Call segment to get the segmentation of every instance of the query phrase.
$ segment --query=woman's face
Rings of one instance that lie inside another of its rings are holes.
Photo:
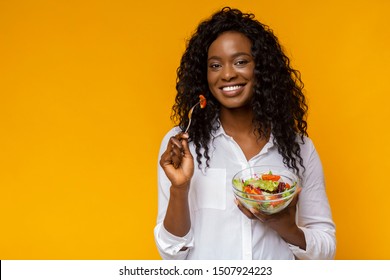
[[[221,106],[230,109],[245,107],[249,104],[253,94],[253,89],[255,82],[255,77],[254,72],[255,64],[251,52],[251,41],[244,35],[238,32],[228,31],[220,35],[210,46],[208,52],[208,66],[207,75],[208,85],[214,97],[220,102]]]

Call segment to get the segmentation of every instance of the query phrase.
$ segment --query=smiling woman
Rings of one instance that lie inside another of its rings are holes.
[[[221,110],[225,107],[230,108],[235,108],[243,106],[249,106],[251,100],[253,95],[253,87],[255,82],[254,69],[255,66],[251,52],[251,42],[246,36],[238,32],[225,32],[218,37],[210,46],[208,53],[208,67],[207,76],[209,88],[213,95],[221,105]]]
[[[176,102],[173,107],[173,117],[179,125],[168,132],[162,142],[160,150],[160,165],[158,174],[159,188],[159,204],[157,224],[154,231],[157,247],[162,257],[170,259],[333,259],[335,252],[335,229],[325,189],[323,172],[320,159],[311,140],[307,136],[306,111],[307,107],[298,72],[290,67],[289,60],[270,29],[255,19],[253,14],[246,14],[236,9],[224,8],[209,19],[201,23],[189,42],[178,71]],[[298,190],[289,206],[277,213],[270,215],[245,206],[235,199],[231,186],[234,175],[242,169],[258,166],[276,166],[282,170],[291,170],[300,180]],[[209,103],[201,114],[193,114],[191,129],[186,133],[182,133],[188,122],[188,112],[196,102],[200,91]]]
[[[125,0],[103,1],[49,1],[21,0],[17,1],[0,1],[0,218],[2,225],[0,232],[0,259],[160,259],[153,237],[157,211],[156,160],[162,136],[173,126],[169,116],[175,96],[176,69],[186,47],[184,43],[200,21],[227,4],[227,0],[167,1],[131,1]],[[390,1],[379,0],[367,1],[346,0],[312,1],[228,0],[231,5],[256,14],[257,19],[272,27],[295,67],[301,71],[309,107],[308,132],[321,157],[326,177],[327,191],[337,229],[337,259],[390,259],[390,233],[388,195],[378,195],[367,201],[367,188],[376,188],[380,183],[369,185],[371,178],[386,177],[390,168],[390,130],[386,129],[390,118],[390,84],[388,80],[390,60],[389,12]],[[176,118],[177,124],[188,125],[187,111],[199,101],[199,93],[208,99],[207,109],[195,108],[189,132],[192,136],[191,146],[207,137],[201,126],[208,127],[217,108],[215,97],[208,91],[207,70],[207,47],[216,39],[203,37],[189,45],[194,63],[185,63],[181,81],[188,81],[179,88],[194,90],[194,94],[181,97],[184,118]],[[196,197],[195,212],[230,207],[231,199],[223,196],[224,170],[209,167],[206,178],[193,176],[191,182]],[[264,94],[273,83],[262,66],[273,49],[263,50],[252,37],[252,53],[256,63],[257,86],[264,85]],[[281,100],[257,109],[258,113],[284,106]],[[221,133],[213,142],[218,145],[224,140],[230,139]],[[224,159],[228,162],[237,158],[226,152]],[[200,223],[192,219],[192,227],[198,231]],[[207,239],[212,228],[207,226],[204,232]],[[213,29],[199,34],[213,35]],[[238,232],[233,225],[229,234]],[[137,195],[146,191],[145,199]],[[273,62],[263,66],[279,65]]]

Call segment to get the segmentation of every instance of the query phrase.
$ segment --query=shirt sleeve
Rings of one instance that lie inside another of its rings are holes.
[[[184,237],[178,237],[173,235],[167,231],[164,227],[162,223],[158,223],[154,231],[156,243],[159,252],[162,259],[167,260],[182,260],[186,259],[190,249],[193,245],[193,234],[191,229]],[[187,249],[183,251],[180,250],[184,247],[187,247]]]
[[[299,196],[297,215],[297,224],[304,233],[306,241],[306,250],[303,250],[296,246],[289,244],[290,248],[297,259],[318,259],[323,260],[334,259],[336,248],[335,225],[333,221],[330,207],[325,188],[325,183],[322,165],[317,152],[311,140],[306,137],[306,142],[302,154],[307,161],[305,165],[306,169],[303,174],[302,186],[302,190]]]
[[[194,241],[193,232],[191,229],[185,236],[181,237],[175,236],[166,230],[163,224],[169,200],[170,190],[171,184],[160,165],[158,164],[157,172],[158,176],[158,211],[157,222],[154,231],[155,242],[160,255],[163,259],[172,260],[179,260],[186,259],[190,249],[193,245]],[[174,128],[165,136],[160,146],[159,159],[164,151],[165,151],[170,137],[178,133],[177,128]],[[183,251],[179,251],[184,247],[189,248]]]

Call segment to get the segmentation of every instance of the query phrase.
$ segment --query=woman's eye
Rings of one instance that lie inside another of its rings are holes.
[[[240,66],[241,65],[245,65],[249,62],[246,60],[238,60],[235,64]]]
[[[216,69],[220,67],[220,64],[214,63],[212,63],[212,65],[211,63],[209,67],[213,69]]]

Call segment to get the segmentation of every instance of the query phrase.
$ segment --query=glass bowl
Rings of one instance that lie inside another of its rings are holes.
[[[287,207],[292,200],[298,187],[298,179],[296,175],[284,167],[264,165],[265,166],[256,166],[244,169],[235,174],[232,180],[233,191],[235,196],[245,207],[249,209],[253,208],[265,214],[273,214],[279,212]]]

